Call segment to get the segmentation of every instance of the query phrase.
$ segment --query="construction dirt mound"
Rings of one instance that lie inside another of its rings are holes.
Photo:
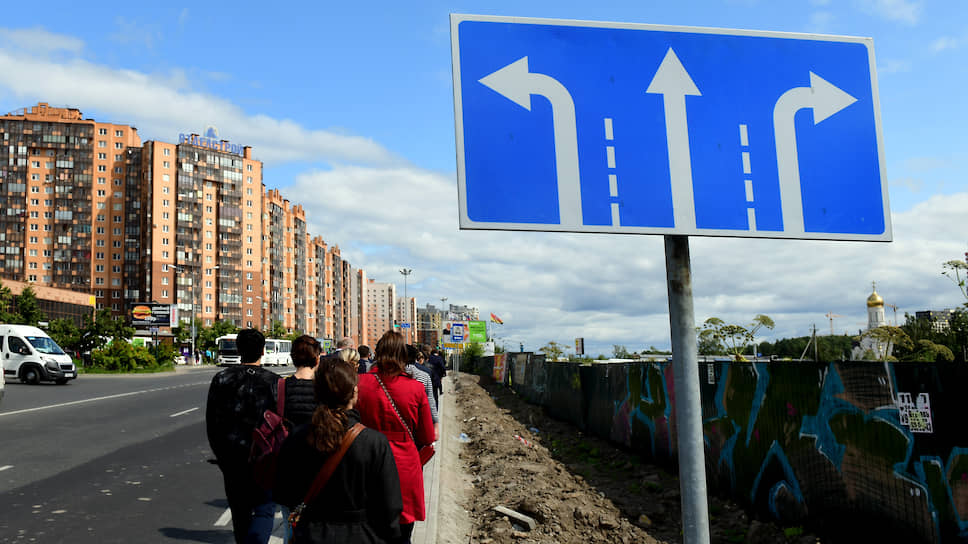
[[[473,375],[460,374],[456,397],[460,468],[473,487],[464,494],[462,508],[468,512],[471,527],[466,542],[489,544],[538,542],[543,543],[673,543],[682,542],[679,483],[675,474],[642,460],[640,456],[579,432],[575,427],[546,416],[540,407],[527,404],[509,389]],[[713,497],[709,503],[711,543],[777,543],[816,544],[820,539],[804,532],[802,527],[780,527],[768,521],[753,520],[735,504]],[[509,509],[501,513],[495,507]]]

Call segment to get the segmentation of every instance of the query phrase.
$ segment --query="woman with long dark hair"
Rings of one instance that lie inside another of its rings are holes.
[[[398,470],[403,506],[400,518],[401,532],[401,542],[410,542],[414,522],[426,519],[422,466],[418,451],[421,447],[432,444],[435,438],[434,427],[427,395],[422,384],[406,373],[407,355],[406,344],[402,334],[388,330],[377,343],[375,362],[369,373],[360,375],[358,406],[363,424],[384,434],[389,441]]]
[[[326,484],[317,495],[306,503],[293,534],[293,543],[381,543],[398,541],[400,533],[399,521],[402,509],[399,478],[390,445],[384,435],[372,429],[363,429],[349,447]],[[314,388],[318,405],[309,424],[297,428],[287,439],[280,451],[273,497],[275,501],[292,509],[304,501],[310,487],[326,461],[338,450],[347,432],[360,422],[360,414],[354,409],[357,399],[357,373],[353,367],[335,357],[322,358],[315,372]]]

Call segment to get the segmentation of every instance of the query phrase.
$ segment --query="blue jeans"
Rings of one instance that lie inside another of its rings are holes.
[[[233,533],[237,544],[266,544],[271,536],[274,519],[275,505],[272,501],[270,492],[263,489],[256,484],[248,471],[223,471],[226,496],[232,516]]]

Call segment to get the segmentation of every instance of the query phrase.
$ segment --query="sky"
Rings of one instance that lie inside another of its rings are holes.
[[[459,230],[453,83],[449,13],[584,20],[873,37],[876,59],[885,160],[893,227],[892,243],[689,237],[696,323],[713,316],[746,325],[758,314],[770,315],[777,327],[760,333],[759,341],[831,332],[830,312],[834,332],[856,334],[867,323],[865,302],[873,282],[901,323],[905,312],[956,307],[965,301],[956,286],[941,274],[943,262],[961,257],[968,248],[965,126],[968,122],[962,91],[968,84],[968,5],[960,0],[816,0],[802,1],[739,0],[675,2],[558,0],[541,1],[312,3],[268,9],[262,2],[200,3],[179,7],[169,3],[103,2],[95,7],[68,2],[45,3],[44,17],[31,4],[8,5],[0,29],[0,110],[10,112],[42,102],[79,108],[87,118],[136,126],[142,139],[176,142],[178,135],[216,125],[221,137],[253,148],[254,157],[265,162],[264,183],[305,208],[310,231],[339,246],[344,257],[378,281],[395,282],[403,293],[402,267],[413,269],[405,289],[419,304],[463,303],[500,316],[505,325],[490,325],[491,335],[511,349],[538,350],[550,341],[573,346],[575,337],[584,337],[586,354],[611,356],[615,344],[632,351],[670,347],[664,249],[662,236]]]

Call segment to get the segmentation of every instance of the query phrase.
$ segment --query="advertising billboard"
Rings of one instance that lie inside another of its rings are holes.
[[[130,313],[131,325],[136,328],[159,327],[170,327],[172,322],[171,317],[171,311],[172,305],[155,303],[136,303],[131,305]]]

